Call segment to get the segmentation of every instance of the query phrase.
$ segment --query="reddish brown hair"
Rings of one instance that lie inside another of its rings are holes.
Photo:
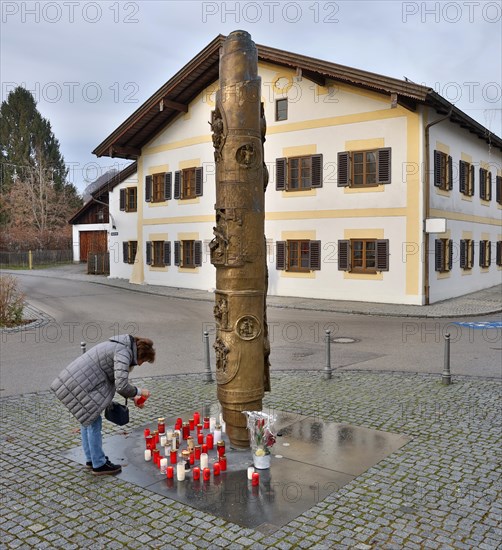
[[[147,338],[139,337],[135,337],[135,340],[137,348],[137,353],[138,361],[153,363],[155,360],[155,355],[156,353],[153,347],[153,341]]]

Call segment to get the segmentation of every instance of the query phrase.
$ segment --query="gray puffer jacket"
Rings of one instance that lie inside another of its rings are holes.
[[[107,341],[97,345],[76,359],[62,371],[56,380],[51,384],[51,388],[59,399],[69,410],[82,425],[87,426],[93,423],[111,402],[116,391],[124,397],[131,398],[137,395],[137,388],[129,383],[129,374],[133,366],[137,364],[137,350],[134,338],[126,334],[111,338]]]

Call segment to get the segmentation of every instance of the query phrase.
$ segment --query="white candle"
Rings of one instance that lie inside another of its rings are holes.
[[[166,435],[169,442],[172,439],[173,435],[173,430],[170,429],[166,431]]]
[[[160,470],[162,474],[165,474],[166,472],[167,467],[168,463],[168,459],[164,457],[165,458],[161,458],[160,463]]]
[[[164,447],[165,445],[166,447],[167,441],[167,437],[164,435],[163,434],[160,438],[160,445]]]
[[[248,480],[252,480],[252,475],[254,472],[255,471],[253,466],[249,466],[247,469],[247,476]]]
[[[177,441],[175,436],[173,436],[171,440],[171,450],[176,451],[177,449]]]
[[[219,423],[220,425],[224,422],[223,417],[223,415],[220,411],[219,416]]]
[[[201,470],[208,467],[208,454],[206,453],[201,453],[200,458],[200,466]]]
[[[225,421],[221,421],[221,425],[222,433],[226,433],[226,423]]]
[[[177,465],[177,477],[178,481],[182,481],[185,480],[185,463],[183,462],[178,462]]]
[[[169,444],[165,446],[164,449],[165,456],[168,457],[170,454],[171,448]]]
[[[150,449],[146,449],[144,452],[144,457],[145,461],[150,461],[152,457]]]
[[[210,432],[213,432],[215,428],[216,422],[216,418],[214,417],[210,417],[210,426],[209,428]]]
[[[221,429],[215,428],[214,433],[214,444],[216,445],[219,440],[220,442],[222,438],[221,437],[222,434]]]

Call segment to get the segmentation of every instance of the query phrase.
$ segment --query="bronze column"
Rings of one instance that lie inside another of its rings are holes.
[[[244,410],[261,410],[264,391],[268,389],[268,358],[269,350],[265,311],[266,279],[266,262],[264,228],[264,199],[267,176],[263,160],[263,142],[265,138],[265,122],[261,100],[261,80],[258,74],[258,59],[256,47],[246,31],[234,31],[224,42],[220,52],[220,87],[216,97],[216,107],[211,120],[216,166],[216,225],[211,245],[211,261],[216,268],[216,290],[214,312],[217,328],[215,344],[217,391],[232,448],[249,448],[249,441]]]

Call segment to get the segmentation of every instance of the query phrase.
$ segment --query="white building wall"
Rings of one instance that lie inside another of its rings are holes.
[[[501,270],[496,264],[496,241],[500,239],[502,223],[502,207],[496,201],[495,189],[497,175],[502,175],[502,153],[474,135],[447,120],[432,127],[430,133],[430,161],[431,217],[446,217],[447,232],[442,234],[430,234],[429,253],[430,303],[465,294],[493,286],[501,283]],[[453,190],[446,192],[435,188],[433,184],[434,149],[442,150],[452,156],[453,176]],[[453,241],[453,268],[448,274],[435,272],[434,250],[435,239],[448,238]],[[459,163],[460,159],[470,161],[475,166],[475,186],[473,197],[467,197],[459,191]],[[474,243],[474,264],[471,270],[460,269],[460,240],[469,232]],[[479,170],[480,166],[488,169],[492,174],[492,197],[490,201],[480,200],[480,189]],[[491,240],[491,266],[485,269],[479,266],[479,240]]]

